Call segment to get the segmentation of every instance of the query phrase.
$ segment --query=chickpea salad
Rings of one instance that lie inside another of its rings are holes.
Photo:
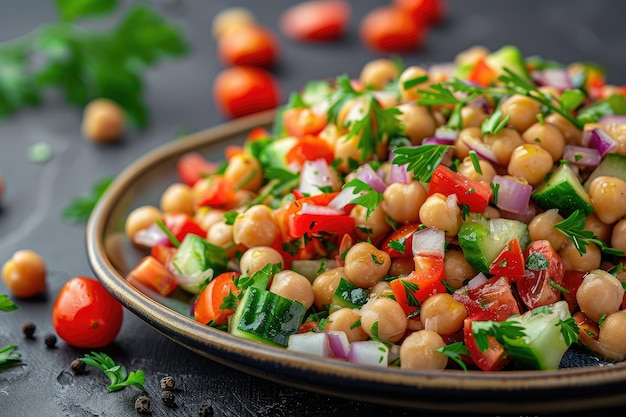
[[[190,297],[189,315],[199,322],[243,338],[312,355],[398,369],[457,369],[490,371],[558,369],[567,350],[579,349],[614,363],[626,359],[626,315],[624,257],[626,239],[626,88],[608,84],[602,67],[585,62],[563,64],[538,57],[527,57],[514,45],[506,45],[495,51],[476,46],[458,54],[452,63],[418,66],[381,58],[366,64],[357,78],[341,75],[332,81],[311,81],[277,110],[272,127],[253,129],[241,145],[226,146],[224,161],[211,161],[195,151],[181,156],[176,167],[179,181],[164,189],[159,202],[132,210],[125,221],[126,235],[145,255],[127,276],[129,282],[167,297],[182,293]]]

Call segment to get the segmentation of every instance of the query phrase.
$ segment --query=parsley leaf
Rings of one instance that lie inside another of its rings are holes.
[[[494,135],[501,131],[502,129],[506,127],[510,119],[510,114],[503,118],[502,110],[498,108],[482,123],[481,128],[483,135]]]
[[[75,197],[64,209],[62,213],[63,219],[71,223],[77,223],[87,221],[92,211],[101,197],[113,181],[113,177],[107,176],[98,181],[92,188],[90,195]]]
[[[467,367],[463,360],[462,361],[461,355],[470,355],[469,351],[463,342],[456,342],[436,349],[436,351],[443,354],[447,356],[461,367],[465,371],[467,371]]]
[[[106,388],[110,391],[117,391],[129,386],[134,386],[144,391],[143,383],[145,382],[145,376],[143,371],[139,370],[128,373],[124,366],[116,364],[113,359],[104,353],[92,352],[90,354],[86,354],[81,358],[79,360],[89,365],[91,365],[103,371],[107,377],[109,377],[111,384]]]
[[[575,321],[574,317],[568,317],[565,321],[561,320],[556,324],[561,326],[561,333],[563,336],[566,345],[570,345],[573,343],[578,341],[579,335],[579,328]]]
[[[367,209],[366,216],[366,220],[376,208],[383,198],[382,194],[377,191],[372,187],[363,181],[357,178],[356,178],[343,185],[343,188],[353,188],[352,193],[358,195],[349,202],[352,203],[361,205]]]
[[[100,0],[96,1],[90,0],[55,0],[59,13],[64,21],[73,21],[79,18],[101,15],[108,14],[118,7],[118,0]]]
[[[624,251],[608,247],[605,242],[601,240],[591,231],[584,229],[586,216],[582,210],[575,210],[569,217],[554,225],[559,231],[572,241],[575,247],[581,256],[586,253],[586,246],[591,243],[597,245],[600,250],[607,254],[622,256]]]
[[[0,311],[8,312],[16,310],[20,309],[19,308],[12,300],[10,300],[7,294],[0,294]]]
[[[7,346],[0,348],[0,372],[10,368],[14,366],[21,361],[21,355],[17,353],[13,353],[17,346],[13,345],[7,345]]]
[[[413,179],[417,181],[424,182],[430,181],[432,174],[443,158],[445,154],[453,146],[445,145],[438,145],[432,144],[430,145],[423,145],[415,147],[401,147],[394,150],[395,156],[392,163],[399,165],[408,164],[407,170],[413,171]]]
[[[509,321],[498,322],[494,321],[473,321],[471,325],[475,340],[480,351],[483,352],[489,348],[488,336],[493,336],[499,343],[503,343],[505,339],[517,339],[525,336],[524,328],[517,323]]]

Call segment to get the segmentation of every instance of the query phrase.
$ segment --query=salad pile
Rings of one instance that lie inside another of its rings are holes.
[[[626,352],[626,319],[623,264],[626,240],[626,88],[607,84],[603,68],[587,63],[562,64],[537,57],[525,57],[516,46],[507,45],[493,52],[478,46],[458,54],[453,63],[410,67],[384,58],[367,63],[356,80],[342,74],[333,81],[311,81],[278,109],[271,129],[255,128],[241,146],[227,146],[223,163],[210,161],[195,152],[183,156],[178,162],[179,181],[164,190],[159,204],[135,208],[126,219],[126,234],[137,247],[149,252],[128,275],[128,281],[168,297],[180,292],[193,295],[190,315],[200,322],[244,338],[301,352],[374,365],[414,369],[479,369],[485,371],[520,369],[557,369],[568,348],[583,348],[612,361],[622,361]]]

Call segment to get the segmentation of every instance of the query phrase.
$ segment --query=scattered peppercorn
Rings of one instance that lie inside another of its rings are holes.
[[[45,337],[44,341],[46,346],[49,348],[53,348],[56,346],[57,340],[56,336],[53,334],[47,334]]]
[[[141,395],[136,399],[135,403],[135,407],[137,411],[141,414],[151,414],[150,404],[150,400],[147,396],[143,395]]]
[[[175,385],[175,381],[173,377],[171,376],[164,376],[160,381],[160,386],[162,390],[171,391],[174,389]]]
[[[173,392],[168,390],[164,390],[161,394],[161,398],[164,404],[169,407],[173,407],[175,404],[175,396]]]
[[[23,325],[22,329],[23,333],[27,338],[32,339],[34,335],[36,329],[36,325],[32,322],[28,322]]]
[[[201,417],[213,417],[214,415],[214,411],[211,405],[202,404],[199,409],[198,416]]]
[[[74,373],[78,375],[84,374],[86,369],[86,363],[78,359],[74,359],[71,363],[71,368]]]

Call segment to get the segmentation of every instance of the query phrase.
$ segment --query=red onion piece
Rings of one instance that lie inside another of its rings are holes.
[[[617,142],[607,133],[603,129],[599,128],[595,128],[593,129],[584,131],[582,137],[582,145],[591,148],[596,148],[600,153],[601,157],[603,157],[617,148]]]
[[[334,209],[341,210],[345,207],[350,204],[352,200],[353,200],[361,194],[359,193],[355,193],[355,187],[345,187],[329,202],[328,207]]]
[[[427,145],[431,144],[440,145],[453,145],[455,141],[456,140],[448,138],[440,137],[435,137],[437,136],[433,137],[424,138],[422,142],[422,145]]]
[[[531,185],[521,183],[512,178],[498,175],[495,175],[492,181],[493,184],[499,185],[497,196],[497,206],[502,209],[514,213],[521,214],[525,213],[528,208],[531,194],[533,189]]]
[[[597,166],[601,162],[602,158],[598,149],[594,148],[585,147],[572,145],[566,145],[564,149],[563,159],[568,161],[574,164],[582,166]]]
[[[385,344],[381,342],[372,340],[368,340],[366,341],[360,341],[352,342],[350,345],[349,361],[351,362],[386,367],[388,366],[388,352],[389,350]]]
[[[438,127],[435,131],[434,137],[440,138],[443,139],[447,139],[453,142],[458,138],[459,134],[459,130],[453,129],[446,127]]]
[[[428,228],[415,231],[412,238],[412,250],[413,256],[430,256],[443,257],[445,252],[445,232],[434,227],[428,227]]]
[[[133,241],[137,244],[147,247],[152,247],[159,244],[165,245],[169,244],[170,241],[168,237],[158,225],[155,223],[150,226],[144,229],[139,230],[135,235]]]
[[[626,115],[619,114],[619,115],[612,114],[608,114],[603,116],[597,122],[602,125],[607,125],[613,123],[617,124],[621,124],[626,123]]]
[[[305,332],[307,333],[294,334],[289,337],[287,349],[293,351],[330,358],[334,357],[329,343],[328,334],[325,332]]]
[[[303,164],[300,179],[299,192],[300,190],[303,194],[314,195],[318,195],[323,193],[321,189],[325,187],[332,187],[332,179],[330,169],[325,159],[321,158],[314,161],[307,161]]]
[[[484,273],[480,272],[478,274],[469,281],[467,285],[467,289],[472,290],[478,288],[482,285],[488,280]]]
[[[467,137],[462,140],[470,149],[475,151],[479,157],[496,164],[500,164],[495,154],[491,148],[487,145],[482,142],[479,138],[471,137]]]
[[[408,170],[408,164],[399,165],[395,164],[391,164],[389,173],[388,182],[391,183],[397,182],[400,183],[407,184],[412,181],[412,176]]]
[[[574,87],[568,72],[566,68],[546,68],[545,70],[532,71],[532,77],[539,86],[548,86],[553,87],[559,90],[564,90],[573,89]]]
[[[350,348],[350,343],[345,332],[341,331],[334,331],[330,330],[325,332],[328,338],[329,346],[334,357],[338,359],[348,360],[349,356]]]
[[[382,193],[386,189],[387,185],[383,180],[373,169],[369,164],[364,164],[358,168],[355,174],[355,177],[366,183],[378,192]]]
[[[345,214],[343,210],[327,206],[321,206],[313,204],[307,203],[306,202],[302,204],[301,213],[304,214],[308,214],[325,215],[332,216],[343,215]]]

